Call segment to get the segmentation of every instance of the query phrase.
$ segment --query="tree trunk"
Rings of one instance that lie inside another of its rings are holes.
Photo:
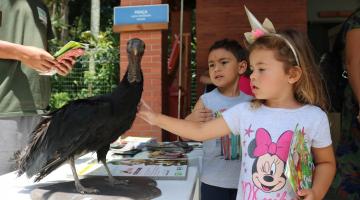
[[[61,36],[61,41],[65,42],[65,41],[68,37],[69,33],[68,29],[69,23],[68,19],[69,11],[68,5],[69,1],[70,0],[62,0],[61,9],[61,16],[62,14],[61,20],[64,24],[66,26],[62,27]]]
[[[95,37],[96,38],[98,37],[100,26],[100,0],[91,0],[91,32]]]
[[[54,2],[52,2],[51,5],[51,18],[56,18],[57,14],[57,4]],[[58,40],[60,36],[59,35],[56,27],[53,23],[52,28],[52,29],[55,39]]]
[[[91,33],[95,38],[96,39],[98,38],[100,26],[100,0],[91,0],[91,23],[90,27]],[[95,75],[95,65],[94,54],[96,50],[91,50],[89,61],[89,72],[93,75]],[[88,87],[90,95],[91,97],[93,94],[92,89],[93,87],[91,83],[90,83]]]

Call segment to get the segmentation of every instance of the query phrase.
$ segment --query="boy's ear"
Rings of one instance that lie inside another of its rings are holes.
[[[241,76],[244,72],[245,74],[245,72],[247,68],[247,61],[243,60],[240,62],[238,62],[238,68],[239,66],[238,70],[240,71],[238,71]]]
[[[295,67],[291,67],[289,70],[288,77],[288,82],[291,84],[293,84],[297,82],[300,78],[302,74],[302,69],[298,66],[293,66]]]

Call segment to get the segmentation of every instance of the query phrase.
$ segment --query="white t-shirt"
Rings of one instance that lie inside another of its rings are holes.
[[[237,196],[238,200],[252,199],[281,200],[285,200],[297,199],[291,187],[284,174],[287,157],[292,134],[296,127],[301,129],[304,128],[305,138],[309,147],[322,148],[331,145],[331,139],[328,119],[326,114],[320,108],[310,105],[305,105],[299,108],[295,109],[271,108],[263,105],[257,109],[251,108],[251,103],[241,103],[223,113],[223,118],[232,132],[241,136],[243,150],[242,151],[242,159],[240,177]]]
[[[204,152],[201,175],[201,182],[214,186],[225,188],[231,188],[236,189],[238,185],[239,180],[241,152],[241,141],[239,135],[230,134],[230,135],[215,139],[206,141],[203,142],[203,150]],[[237,97],[228,97],[221,94],[217,88],[205,94],[200,97],[205,107],[212,110],[216,118],[224,111],[242,102],[246,102],[251,101],[252,97],[242,92],[241,91]]]

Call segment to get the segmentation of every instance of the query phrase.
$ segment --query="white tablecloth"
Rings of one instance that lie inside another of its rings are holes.
[[[13,172],[0,176],[0,200],[30,200],[30,194],[32,190],[38,187],[56,182],[67,181],[73,180],[73,177],[67,175],[71,174],[71,169],[69,164],[65,164],[59,168],[46,177],[38,183],[33,183],[33,179],[29,179],[24,175],[20,177],[16,177],[16,173]],[[201,149],[196,149],[188,155],[189,159],[189,163],[188,172],[186,180],[157,180],[157,186],[162,192],[161,196],[154,199],[159,200],[188,200],[199,199],[199,167],[201,167],[201,161],[202,153]],[[94,157],[94,154],[88,154],[76,160],[76,165],[79,165],[85,162],[87,162]],[[140,158],[147,154],[140,154]]]

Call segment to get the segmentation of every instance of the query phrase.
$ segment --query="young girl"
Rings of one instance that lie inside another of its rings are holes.
[[[238,86],[239,78],[247,70],[246,52],[237,41],[225,39],[216,42],[209,48],[208,63],[209,73],[211,81],[216,87],[214,90],[201,96],[197,102],[192,113],[185,118],[188,120],[202,122],[209,121],[215,117],[220,116],[223,111],[242,102],[250,101],[252,97],[240,91]],[[201,199],[208,200],[217,199],[229,200],[236,199],[237,189],[241,165],[241,141],[239,135],[229,134],[231,135],[202,142],[204,152],[201,175]]]
[[[253,71],[250,76],[252,88],[256,98],[250,103],[242,103],[224,112],[220,118],[204,123],[199,123],[172,118],[154,112],[143,102],[140,107],[138,115],[146,121],[183,137],[199,140],[205,140],[226,135],[231,132],[241,135],[242,141],[242,160],[240,178],[238,188],[237,199],[265,199],[269,200],[280,199],[296,199],[299,195],[306,200],[323,199],[334,177],[335,169],[335,161],[332,147],[327,114],[323,111],[326,107],[325,100],[319,74],[314,62],[308,41],[299,33],[295,31],[288,31],[280,34],[267,34],[255,40],[250,46],[249,51],[250,67]],[[307,143],[311,148],[314,160],[315,168],[312,188],[293,192],[287,179],[284,174],[285,165],[287,158],[291,139],[296,127],[303,129]]]

